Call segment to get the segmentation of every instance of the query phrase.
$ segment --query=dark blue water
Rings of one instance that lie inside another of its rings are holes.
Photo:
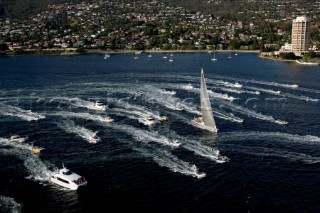
[[[205,53],[175,53],[171,62],[163,58],[163,54],[153,54],[151,59],[144,53],[135,61],[133,54],[117,54],[106,60],[101,55],[22,57],[0,57],[0,212],[119,212],[124,211],[165,212],[320,212],[320,133],[319,99],[320,93],[320,68],[316,66],[303,66],[291,63],[261,59],[255,54],[238,54],[228,59],[229,54],[217,54],[218,61],[211,62],[212,55]],[[201,65],[204,69],[215,118],[219,131],[216,135],[193,126],[190,121],[197,116],[199,109],[199,86]],[[61,168],[63,164],[73,171],[87,178],[88,185],[75,191],[66,190],[48,181],[51,173],[56,168]],[[149,115],[160,116],[165,115],[169,118],[168,122],[147,126],[143,120]],[[29,137],[24,143],[9,143],[3,138],[9,133]],[[93,110],[93,102],[100,100],[107,105],[106,111]],[[222,164],[216,162],[217,151],[229,158],[229,162]],[[106,113],[113,118],[113,122],[106,124],[100,120]],[[32,146],[44,148],[40,154],[31,153]],[[182,144],[177,148],[170,145],[171,140],[177,140]],[[88,142],[92,136],[101,140],[95,145]],[[206,173],[205,178],[197,178],[198,173]],[[175,110],[182,105],[186,111]],[[176,91],[175,95],[163,91]]]

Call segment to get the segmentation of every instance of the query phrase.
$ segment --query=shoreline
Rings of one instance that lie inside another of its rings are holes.
[[[86,49],[85,48],[83,52],[77,52],[75,48],[71,48],[67,49],[44,49],[39,52],[35,50],[32,49],[22,50],[20,52],[10,51],[0,52],[0,57],[3,56],[49,56],[51,55],[58,56],[56,55],[67,56],[87,54],[106,54],[107,50],[93,49]],[[209,51],[213,51],[211,50],[158,50],[153,49],[149,50],[109,50],[108,49],[108,54],[133,54],[137,52],[146,53],[207,53],[205,52],[210,53]],[[257,50],[215,50],[216,53],[255,53],[257,54],[261,51]]]

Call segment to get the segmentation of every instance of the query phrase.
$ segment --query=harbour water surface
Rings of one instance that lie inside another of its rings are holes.
[[[319,114],[320,84],[320,68],[316,66],[303,66],[291,63],[261,59],[255,54],[237,54],[228,59],[229,54],[216,54],[218,61],[211,61],[212,53],[174,53],[171,63],[160,53],[151,55],[141,54],[135,60],[133,54],[116,54],[105,60],[102,55],[0,57],[0,212],[121,212],[125,211],[168,212],[320,212],[320,118]],[[190,121],[199,114],[199,90],[201,65],[204,70],[214,114],[219,132],[215,134],[194,127]],[[53,170],[63,165],[87,179],[88,185],[76,191],[66,190],[48,181]],[[28,137],[24,143],[9,143],[4,139],[8,133]],[[146,125],[145,119],[150,114],[159,119],[164,115],[170,119],[166,122],[159,122],[152,126]],[[93,106],[97,99],[108,105],[106,111],[96,111]],[[219,152],[231,160],[226,163],[217,163],[216,158]],[[43,151],[39,155],[31,152],[33,146],[42,147]],[[102,118],[107,114],[115,120],[106,124]],[[92,136],[100,139],[96,145],[88,143]],[[178,147],[171,144],[176,139],[182,144]],[[200,173],[206,173],[205,178],[197,178]],[[177,92],[171,95],[169,91]]]

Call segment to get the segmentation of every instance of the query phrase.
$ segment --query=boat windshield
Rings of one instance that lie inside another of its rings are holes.
[[[70,171],[66,171],[61,173],[63,173],[63,175],[71,175],[73,173]]]

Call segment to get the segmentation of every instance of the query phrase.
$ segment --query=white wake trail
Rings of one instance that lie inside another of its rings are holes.
[[[32,110],[25,110],[14,106],[6,105],[2,103],[0,103],[0,114],[7,116],[17,117],[24,120],[30,121],[34,121],[45,118],[46,117],[42,115],[31,111]]]
[[[131,126],[125,125],[117,125],[115,124],[111,127],[113,128],[123,132],[125,132],[133,137],[135,140],[145,142],[143,143],[148,143],[153,142],[158,143],[163,145],[172,147],[174,148],[179,146],[180,144],[175,142],[175,141],[163,136],[156,132],[143,130]]]
[[[250,140],[254,140],[258,141],[261,140],[272,139],[273,141],[282,142],[287,142],[291,143],[292,142],[301,143],[316,144],[320,144],[320,137],[311,135],[303,135],[293,134],[278,132],[252,132],[248,131],[250,132],[232,132],[224,133],[219,135],[219,141],[235,141]]]
[[[218,100],[218,101],[226,106],[230,109],[237,112],[241,113],[248,116],[262,120],[268,121],[274,123],[282,125],[287,124],[287,122],[285,121],[275,119],[271,116],[264,115],[262,114],[249,109],[236,105],[232,103],[220,100]]]
[[[169,152],[165,150],[157,149],[147,149],[149,150],[138,148],[134,149],[138,151],[147,157],[151,157],[158,165],[169,168],[170,170],[174,172],[178,172],[182,174],[189,175],[194,177],[201,178],[205,177],[206,173],[200,173],[198,168],[195,165],[181,160]]]
[[[89,129],[88,129],[84,127],[75,125],[74,121],[69,120],[65,120],[58,123],[58,125],[59,127],[69,133],[74,134],[79,136],[85,140],[89,142],[93,139],[95,139],[98,141],[102,140],[100,138],[96,136],[98,132],[99,131],[94,132]]]
[[[6,213],[4,212],[17,213],[21,213],[22,211],[22,205],[16,202],[13,198],[0,195],[0,212]]]
[[[106,124],[105,118],[101,117],[103,116],[93,114],[85,113],[79,113],[64,111],[57,111],[59,112],[48,113],[48,114],[57,116],[61,116],[65,118],[78,118],[86,120],[90,120],[101,123],[102,124]]]
[[[209,146],[204,145],[196,141],[188,139],[186,142],[181,145],[184,148],[188,150],[193,152],[198,155],[214,161],[217,162],[219,154],[219,150],[217,149],[215,149]]]
[[[274,148],[258,147],[251,147],[236,145],[232,145],[233,149],[234,150],[242,153],[247,154],[258,156],[269,157],[274,157],[283,158],[293,162],[302,162],[308,164],[320,163],[320,157],[315,157],[307,154],[299,153],[281,149]]]
[[[50,102],[52,102],[56,101],[62,103],[68,104],[76,108],[86,108],[92,110],[97,110],[97,109],[94,102],[84,100],[80,98],[76,98],[62,97],[54,97],[52,98],[51,98]]]
[[[30,150],[22,148],[22,149],[17,146],[13,145],[14,146],[10,149],[0,149],[0,153],[3,155],[14,156],[23,161],[24,165],[27,170],[29,174],[28,178],[36,180],[41,182],[46,181],[48,181],[52,173],[47,167],[40,159],[37,155],[33,154]],[[2,139],[0,139],[1,146],[2,145],[7,145],[9,144]]]

